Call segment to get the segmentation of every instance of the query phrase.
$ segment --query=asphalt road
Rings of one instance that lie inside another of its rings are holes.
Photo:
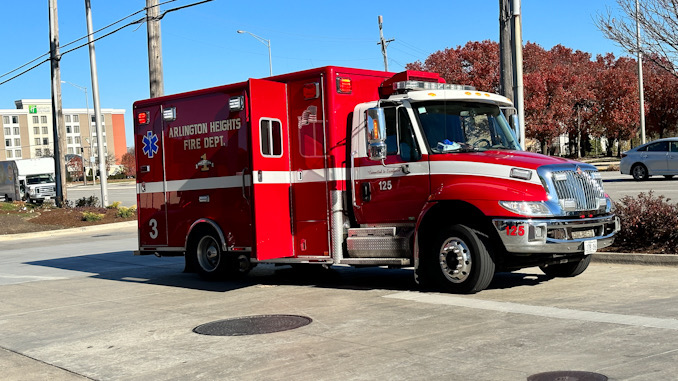
[[[0,253],[0,367],[3,380],[49,379],[54,380],[369,380],[526,380],[528,376],[548,371],[586,371],[604,375],[613,380],[674,380],[678,371],[678,281],[675,267],[668,267],[593,263],[586,272],[577,278],[548,280],[536,268],[497,276],[488,289],[476,295],[464,296],[419,290],[413,282],[411,270],[334,268],[320,273],[298,271],[287,267],[259,266],[243,281],[205,282],[193,274],[182,273],[182,258],[135,257],[136,230],[133,226],[72,235],[38,236],[31,239],[3,241]],[[193,327],[224,319],[275,314],[298,315],[313,319],[310,325],[277,333],[237,336],[210,336],[193,333]]]
[[[678,201],[678,176],[671,179],[666,179],[662,176],[654,176],[645,181],[635,181],[631,175],[623,175],[618,172],[601,172],[603,177],[604,187],[607,193],[611,196],[613,200],[618,201],[625,196],[635,197],[642,192],[647,193],[652,190],[655,196],[662,195],[673,200],[674,203]]]

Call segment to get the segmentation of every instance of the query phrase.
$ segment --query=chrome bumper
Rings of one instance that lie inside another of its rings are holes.
[[[618,217],[614,215],[589,218],[577,220],[549,219],[542,220],[520,219],[493,219],[493,224],[506,250],[511,253],[579,253],[590,254],[597,250],[611,245],[614,240],[614,236],[620,229],[620,222]]]

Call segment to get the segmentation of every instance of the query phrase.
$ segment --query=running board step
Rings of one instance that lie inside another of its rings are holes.
[[[349,258],[405,258],[410,256],[409,243],[409,236],[398,236],[396,233],[396,227],[371,227],[369,228],[354,228],[348,230],[347,247],[347,253]]]

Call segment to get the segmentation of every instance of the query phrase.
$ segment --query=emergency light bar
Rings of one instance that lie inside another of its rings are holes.
[[[393,83],[393,89],[397,92],[409,91],[424,90],[463,90],[476,91],[475,87],[466,85],[451,84],[434,82],[420,81],[405,81],[397,82]]]

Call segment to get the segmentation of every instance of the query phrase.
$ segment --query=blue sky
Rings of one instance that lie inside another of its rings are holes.
[[[161,23],[165,94],[170,94],[268,76],[268,52],[266,46],[249,35],[235,33],[239,28],[271,40],[273,72],[278,74],[329,65],[383,70],[383,60],[379,45],[378,15],[384,16],[384,37],[395,40],[388,47],[389,67],[391,71],[402,71],[407,63],[425,59],[430,53],[472,41],[489,40],[498,41],[498,0],[431,0],[421,3],[400,1],[380,2],[346,0],[341,2],[295,0],[290,2],[215,0],[208,3],[166,14]],[[522,0],[523,42],[534,42],[547,49],[558,44],[595,55],[611,52],[618,56],[628,54],[603,37],[594,24],[595,15],[617,10],[615,0]],[[132,102],[149,97],[146,25],[128,27],[95,43],[101,108],[125,109],[127,145],[133,146]],[[48,1],[44,0],[0,1],[0,53],[0,76],[49,51]],[[49,63],[0,86],[0,109],[12,109],[16,99],[47,99],[51,97]],[[62,46],[87,34],[84,0],[58,0],[60,42]],[[146,0],[91,0],[93,25],[95,30],[143,9]],[[61,63],[61,79],[89,89],[91,107],[91,82],[87,47],[63,55]],[[64,83],[62,89],[63,107],[68,108],[85,108],[84,92]],[[162,11],[190,4],[198,0],[176,0],[160,6]],[[119,26],[142,17],[141,13],[124,21]]]

